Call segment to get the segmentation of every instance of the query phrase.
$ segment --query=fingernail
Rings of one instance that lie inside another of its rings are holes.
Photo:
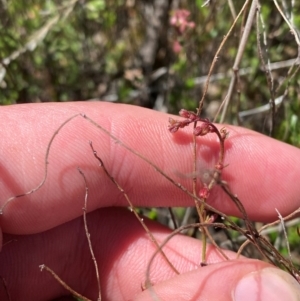
[[[293,301],[300,300],[300,285],[292,276],[285,272],[279,269],[273,268],[266,268],[260,271],[251,273],[243,277],[238,283],[233,293],[233,301],[266,301],[273,300],[271,301],[284,300]]]

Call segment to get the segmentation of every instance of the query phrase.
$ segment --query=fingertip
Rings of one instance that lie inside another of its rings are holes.
[[[187,273],[176,276],[171,279],[158,284],[146,290],[137,296],[133,300],[137,301],[164,300],[176,300],[180,301],[195,300],[212,300],[227,301],[232,300],[236,301],[261,300],[300,300],[300,286],[294,278],[285,272],[260,261],[243,259],[244,260],[235,260],[209,265]]]
[[[260,271],[250,273],[244,276],[237,284],[233,292],[233,299],[236,301],[245,301],[260,300],[264,301],[271,300],[277,301],[285,300],[289,300],[293,301],[300,300],[300,287],[298,282],[289,274],[279,269],[271,267],[273,268],[266,268]]]

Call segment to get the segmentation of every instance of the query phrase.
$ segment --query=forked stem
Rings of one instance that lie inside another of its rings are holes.
[[[97,261],[95,257],[93,248],[91,240],[91,236],[88,229],[87,223],[87,219],[86,215],[87,211],[88,191],[88,187],[87,182],[85,175],[79,167],[78,170],[79,172],[83,178],[85,186],[85,200],[83,210],[83,216],[85,232],[87,239],[91,256],[94,264],[97,282],[98,290],[98,296],[97,301],[101,301],[101,292],[100,279],[98,266]]]

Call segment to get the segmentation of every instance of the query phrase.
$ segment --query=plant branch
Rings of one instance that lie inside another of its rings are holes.
[[[68,291],[74,296],[78,298],[83,301],[93,301],[89,299],[78,293],[65,283],[53,270],[46,266],[46,265],[43,264],[39,266],[41,271],[45,270],[53,276],[56,281],[60,284]]]
[[[238,49],[234,64],[232,68],[233,70],[233,75],[230,82],[227,94],[225,98],[226,99],[223,108],[222,114],[220,119],[220,123],[224,123],[225,117],[227,111],[228,105],[231,99],[237,78],[238,74],[239,67],[249,36],[255,15],[258,4],[257,0],[252,0],[252,1],[248,16]],[[246,4],[248,4],[246,1],[243,8],[241,11],[243,10]],[[238,16],[239,17],[240,13]]]
[[[97,282],[98,290],[98,296],[97,301],[101,301],[101,290],[99,273],[97,261],[95,257],[91,241],[91,236],[88,229],[87,223],[87,219],[86,215],[87,211],[88,191],[88,187],[87,182],[85,175],[81,169],[79,167],[78,170],[79,172],[83,178],[85,186],[85,200],[83,210],[83,216],[85,232],[87,239],[91,256],[94,264]]]
[[[64,121],[54,133],[51,138],[48,144],[45,157],[44,164],[44,176],[42,180],[38,186],[34,188],[27,192],[11,197],[7,199],[3,206],[0,209],[0,215],[3,214],[4,210],[9,203],[14,200],[31,194],[37,191],[43,186],[46,181],[48,173],[48,164],[49,164],[48,160],[52,144],[55,138],[63,127],[76,117],[80,116],[80,114],[76,114]]]
[[[212,75],[213,70],[218,59],[218,57],[222,49],[230,35],[239,18],[247,6],[250,0],[246,0],[244,4],[230,28],[226,35],[224,37],[219,47],[216,52],[212,63],[209,70],[204,87],[204,89],[203,94],[199,103],[198,112],[201,113],[204,101],[208,90],[210,79],[210,78]]]
[[[108,171],[105,166],[103,161],[102,160],[97,154],[97,153],[93,147],[91,140],[90,142],[90,146],[93,152],[94,156],[98,161],[100,166],[103,170],[108,178],[114,183],[121,193],[122,193],[130,207],[130,211],[133,212],[136,217],[149,236],[151,240],[155,245],[159,249],[159,245],[157,241],[151,232],[137,212],[135,208],[129,198],[127,194],[124,190],[120,185]],[[166,255],[162,251],[161,254],[165,260],[171,268],[176,274],[180,274],[177,270],[169,260]]]

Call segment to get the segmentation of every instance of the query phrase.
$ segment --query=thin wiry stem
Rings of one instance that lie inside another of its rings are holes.
[[[268,233],[264,231],[271,229],[272,231],[272,232],[276,230],[270,228],[273,227],[281,223],[281,220],[279,219],[271,223],[269,223],[261,227],[258,231],[258,232],[260,235],[264,235]],[[297,209],[292,213],[282,218],[282,219],[284,222],[291,219],[292,218],[300,213],[300,207]],[[249,240],[246,240],[240,247],[237,253],[237,257],[239,257],[243,250],[250,242]]]
[[[113,135],[111,133],[85,114],[80,115],[92,124],[106,134],[113,140],[120,145],[126,149],[130,152],[134,154],[142,160],[149,164],[151,166],[167,180],[171,183],[176,187],[192,198],[200,203],[204,203],[202,199],[196,196],[183,185],[182,184],[175,181],[171,177],[155,164],[150,160],[137,151],[133,149]],[[210,205],[206,203],[205,204],[206,209],[215,213],[224,218],[224,220],[228,220],[229,224],[232,226],[237,227],[237,225],[229,219],[228,219],[227,215]]]
[[[252,0],[252,3],[249,11],[248,16],[238,49],[232,69],[233,69],[233,75],[231,79],[226,97],[226,101],[224,103],[222,114],[220,119],[220,123],[224,123],[225,117],[229,103],[231,99],[232,95],[236,82],[239,68],[249,36],[252,26],[256,11],[257,5],[258,5],[257,0]],[[247,1],[244,5],[241,11],[245,9],[246,5],[248,5]],[[239,16],[241,12],[240,12],[238,16],[239,18]]]
[[[292,263],[292,258],[290,250],[290,248],[287,235],[285,227],[285,224],[282,216],[279,211],[275,208],[276,213],[277,212],[280,222],[284,235],[286,242],[288,254],[290,261],[291,265]]]
[[[278,11],[281,15],[289,27],[291,31],[294,36],[296,42],[299,47],[300,45],[300,39],[298,31],[297,31],[291,22],[290,22],[281,9],[277,1],[278,0],[273,0],[274,3]]]
[[[177,229],[178,227],[178,226],[175,215],[171,207],[168,207],[168,210],[170,214],[171,220],[172,220],[174,229]]]
[[[74,296],[78,298],[80,298],[80,300],[87,301],[93,301],[80,294],[74,290],[63,281],[53,270],[44,264],[43,264],[39,266],[41,271],[45,270],[53,276],[56,281],[60,284],[68,291]]]
[[[158,254],[169,241],[176,235],[182,232],[187,229],[194,228],[206,228],[210,226],[212,226],[222,228],[226,228],[225,224],[219,223],[195,223],[188,225],[182,226],[175,230],[163,241],[159,247],[152,256],[149,261],[147,266],[146,275],[145,288],[149,289],[150,292],[153,298],[154,297],[156,301],[158,296],[157,296],[153,288],[153,286],[151,282],[150,275],[151,267],[155,258]]]
[[[204,89],[203,94],[199,103],[199,107],[198,108],[199,114],[201,113],[204,101],[208,90],[210,79],[210,78],[212,75],[213,70],[218,59],[218,57],[224,45],[228,39],[239,18],[240,17],[247,6],[250,0],[246,0],[244,4],[230,28],[227,33],[224,37],[219,47],[216,52],[212,63],[209,70],[204,87]]]
[[[93,152],[94,156],[98,161],[99,162],[99,166],[102,168],[106,175],[116,186],[123,195],[128,203],[130,208],[130,211],[133,212],[136,217],[149,236],[151,240],[155,245],[159,249],[159,245],[157,241],[151,232],[137,212],[135,208],[129,198],[127,194],[124,190],[120,185],[108,171],[105,166],[103,161],[102,160],[97,154],[97,153],[93,147],[92,142],[90,142],[90,145]],[[176,274],[180,274],[177,270],[169,260],[166,255],[162,251],[161,254],[165,260],[171,268]]]
[[[91,241],[91,237],[88,228],[87,223],[87,219],[86,215],[87,211],[88,191],[88,187],[87,182],[85,175],[81,169],[79,167],[78,169],[79,172],[82,176],[84,181],[85,187],[85,198],[83,210],[83,216],[85,232],[87,239],[91,256],[94,264],[97,282],[98,290],[98,296],[97,301],[101,301],[101,292],[100,279],[98,266],[97,261],[94,254],[93,247]]]
[[[192,184],[193,193],[196,197],[197,195],[197,179],[196,175],[197,169],[196,171],[197,165],[196,167],[197,159],[197,144],[196,137],[197,136],[193,135],[193,175],[194,173]],[[206,263],[206,259],[207,239],[207,233],[206,229],[202,227],[201,229],[200,227],[201,235],[201,240],[203,245],[202,248],[201,262],[200,265],[205,265]],[[206,214],[205,207],[204,203],[201,204],[195,200],[194,199],[196,209],[201,223],[204,223],[206,219]],[[194,130],[196,127],[198,122],[194,122],[193,124]],[[203,199],[203,203],[207,200]]]
[[[275,102],[275,98],[274,83],[271,70],[270,69],[270,62],[268,57],[268,63],[266,64],[263,54],[263,50],[261,45],[260,38],[261,33],[260,32],[260,21],[264,30],[265,28],[263,18],[260,12],[260,6],[258,6],[257,9],[256,21],[257,41],[257,47],[260,60],[267,79],[267,83],[270,93],[270,101],[269,101],[271,112],[271,121],[269,133],[271,137],[273,135],[275,120],[276,107]],[[264,44],[263,42],[265,49],[265,54],[268,55],[268,50],[265,31],[264,32],[264,40],[263,38]]]
[[[42,180],[39,185],[29,191],[15,196],[9,198],[0,209],[0,214],[3,214],[3,212],[7,205],[12,201],[18,198],[20,198],[31,194],[36,192],[37,191],[43,186],[46,181],[48,173],[48,164],[49,164],[48,160],[52,144],[55,138],[63,127],[72,120],[77,117],[81,115],[80,114],[76,114],[64,121],[54,133],[51,138],[48,144],[44,161],[44,176]]]

